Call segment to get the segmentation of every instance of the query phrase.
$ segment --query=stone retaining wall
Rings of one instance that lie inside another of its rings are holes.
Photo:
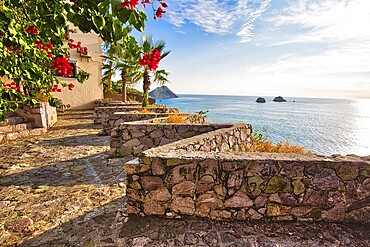
[[[110,157],[121,157],[129,155],[138,155],[142,153],[142,151],[155,147],[165,145],[183,139],[191,137],[223,128],[227,128],[233,126],[230,124],[190,124],[182,123],[178,124],[174,123],[164,123],[168,118],[153,119],[144,121],[122,123],[118,127],[114,128],[111,134],[110,145]]]
[[[252,130],[252,126],[248,124],[229,124],[229,126],[222,129],[218,129],[214,131],[191,138],[186,139],[179,142],[172,143],[154,150],[156,152],[163,152],[184,151],[191,152],[195,151],[208,152],[231,152],[235,153],[244,152],[250,148],[253,144]]]
[[[117,112],[111,115],[110,115],[108,120],[104,120],[102,123],[103,130],[103,134],[110,135],[113,129],[114,128],[125,122],[130,122],[146,120],[158,118],[160,118],[172,116],[182,116],[187,118],[190,122],[195,123],[204,123],[205,121],[204,117],[201,116],[197,114],[189,114],[167,113],[142,113],[122,112]]]
[[[143,105],[141,104],[143,103],[134,101],[130,102],[125,102],[127,103],[120,101],[116,101],[114,100],[112,101],[100,99],[95,101],[94,102],[97,108],[98,107],[115,106],[125,106],[130,107],[128,106],[135,107],[140,107]],[[166,107],[166,105],[162,104],[157,104],[154,106],[159,107]],[[154,101],[153,104],[155,103]]]
[[[176,108],[170,108],[162,107],[162,105],[159,105],[159,107],[155,106],[151,106],[146,108],[144,108],[137,106],[130,106],[120,105],[118,106],[113,106],[97,107],[94,109],[93,120],[94,118],[94,123],[101,123],[109,120],[109,116],[117,112],[131,112],[135,111],[139,112],[144,111],[149,111],[155,113],[177,113],[180,111]]]
[[[362,158],[349,156],[343,157],[321,157],[313,155],[276,154],[268,153],[238,153],[186,151],[186,148],[178,149],[173,147],[186,147],[199,141],[200,135],[156,148],[145,151],[142,157],[126,164],[128,213],[143,215],[157,215],[167,217],[179,217],[187,215],[219,219],[256,220],[262,219],[283,220],[314,221],[327,221],[370,222],[370,177],[370,157]],[[213,132],[221,132],[226,130],[221,129]]]
[[[57,112],[56,107],[53,107],[48,104],[50,103],[44,102],[40,102],[36,108],[30,108],[29,106],[25,105],[20,105],[18,109],[16,110],[15,114],[21,116],[27,120],[27,122],[33,123],[33,127],[38,128],[44,128],[48,129],[54,125],[57,121]]]
[[[94,101],[94,102],[97,107],[115,106],[124,106],[141,107],[141,103],[139,102],[127,102],[127,103],[120,101],[113,101],[101,100],[98,100]]]

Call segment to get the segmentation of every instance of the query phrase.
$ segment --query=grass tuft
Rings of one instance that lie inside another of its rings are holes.
[[[294,145],[290,143],[288,142],[290,141],[279,141],[279,142],[275,144],[270,140],[269,140],[256,130],[253,133],[254,141],[254,145],[247,151],[252,152],[260,152],[281,153],[287,153],[302,154],[306,154],[310,153],[305,147],[298,145]]]
[[[186,117],[176,114],[174,115],[172,115],[167,118],[167,122],[170,123],[186,123],[187,121]]]

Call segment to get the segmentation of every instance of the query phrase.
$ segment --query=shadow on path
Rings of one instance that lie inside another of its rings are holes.
[[[22,171],[8,175],[0,176],[0,187],[17,186],[26,186],[33,188],[40,186],[62,186],[87,185],[112,185],[124,181],[124,172],[122,168],[124,160],[120,161],[117,160],[115,165],[108,164],[107,153],[102,153],[81,158],[73,159],[55,163],[50,165]]]
[[[86,135],[77,135],[59,138],[55,138],[47,140],[44,140],[39,143],[40,146],[109,146],[109,140],[110,136],[99,136],[96,134],[88,134]]]
[[[193,218],[175,219],[167,219],[155,217],[126,216],[124,212],[124,202],[121,198],[111,202],[61,225],[54,229],[47,231],[24,242],[19,246],[151,246],[175,247],[182,246],[210,246],[214,247],[221,246],[259,247],[294,246],[345,246],[362,247],[369,246],[370,240],[368,230],[369,225],[357,224],[310,223],[306,222],[299,223],[291,222],[260,222],[248,221],[244,222],[230,221],[213,221],[206,219]]]

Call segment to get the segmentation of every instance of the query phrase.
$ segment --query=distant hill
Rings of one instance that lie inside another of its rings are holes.
[[[157,88],[150,92],[149,93],[149,97],[156,98],[177,98],[178,96],[174,93],[167,87],[165,86],[160,86],[162,87],[157,87]]]

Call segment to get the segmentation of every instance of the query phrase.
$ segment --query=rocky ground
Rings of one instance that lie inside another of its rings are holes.
[[[295,222],[217,222],[192,218],[180,219],[164,219],[149,217],[126,216],[124,212],[124,176],[122,166],[128,159],[108,159],[109,137],[96,135],[100,132],[100,126],[93,124],[91,111],[71,111],[59,115],[58,123],[46,135],[0,145],[0,246],[370,246],[370,236],[369,225]]]

